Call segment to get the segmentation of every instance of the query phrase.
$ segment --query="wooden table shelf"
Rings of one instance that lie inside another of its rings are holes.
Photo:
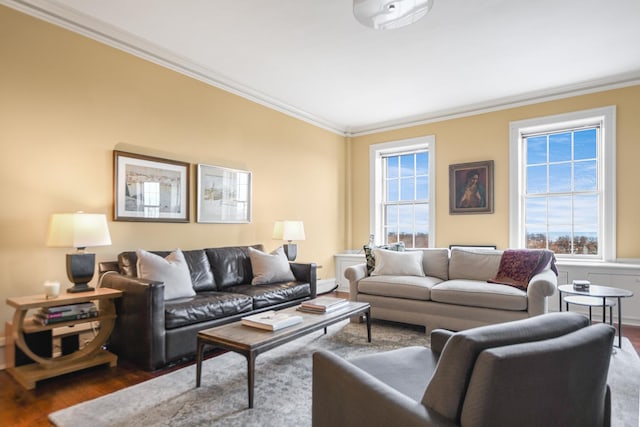
[[[13,321],[5,324],[5,335],[7,340],[5,348],[6,354],[7,372],[22,385],[28,389],[33,389],[38,381],[86,368],[106,364],[114,367],[117,363],[117,356],[103,349],[103,347],[112,331],[115,323],[116,315],[114,299],[122,297],[122,291],[106,288],[99,288],[93,291],[69,294],[61,294],[58,298],[48,299],[43,295],[26,296],[7,299],[7,304],[15,309]],[[25,334],[40,332],[91,322],[100,322],[100,328],[94,339],[84,347],[70,354],[57,357],[44,357],[35,353],[26,343]],[[79,319],[45,325],[41,325],[34,322],[33,317],[27,315],[30,310],[66,305],[83,303],[97,301],[99,305],[99,316],[90,318]],[[15,367],[15,350],[17,346],[33,363]]]

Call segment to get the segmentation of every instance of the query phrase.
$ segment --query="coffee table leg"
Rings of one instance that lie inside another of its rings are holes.
[[[248,371],[248,396],[249,408],[254,408],[254,387],[255,365],[255,353],[250,351],[247,355]]]
[[[371,322],[370,309],[368,309],[365,313],[366,322],[367,326],[367,333],[368,341],[370,344],[371,340]]]
[[[196,373],[196,387],[200,387],[201,383],[201,371],[203,355],[203,351],[204,343],[199,339],[198,338],[197,345],[197,352]]]

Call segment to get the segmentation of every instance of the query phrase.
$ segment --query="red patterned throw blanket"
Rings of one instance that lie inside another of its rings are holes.
[[[525,249],[512,249],[503,251],[500,263],[499,270],[496,277],[488,282],[493,283],[509,285],[526,291],[531,278],[542,271],[549,265],[551,269],[557,276],[558,272],[555,263],[555,257],[552,251],[547,250]]]

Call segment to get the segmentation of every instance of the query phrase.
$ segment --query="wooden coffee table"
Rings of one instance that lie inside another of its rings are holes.
[[[356,315],[364,315],[366,319],[367,339],[371,343],[371,332],[370,307],[369,303],[357,302],[350,302],[345,306],[329,313],[321,314],[306,313],[298,311],[293,307],[282,310],[282,312],[303,316],[303,322],[277,331],[268,331],[243,325],[240,321],[200,331],[197,335],[197,353],[196,388],[201,385],[201,370],[205,345],[210,345],[244,355],[247,359],[248,389],[248,396],[249,408],[253,408],[255,365],[255,361],[258,355],[269,350],[320,329],[324,329],[325,335],[327,326]]]

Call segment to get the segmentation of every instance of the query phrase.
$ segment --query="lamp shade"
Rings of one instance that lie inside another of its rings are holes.
[[[292,240],[301,241],[305,240],[304,226],[302,221],[294,221],[286,220],[284,221],[276,221],[274,228],[273,235],[273,239],[281,240],[294,241]]]
[[[353,12],[356,19],[363,25],[376,29],[390,29],[399,28],[414,23],[426,15],[433,5],[433,0],[354,0],[353,5]]]
[[[47,246],[52,247],[68,247],[81,248],[111,245],[111,240],[107,223],[106,215],[79,212],[73,213],[52,214],[50,219],[47,242]]]

